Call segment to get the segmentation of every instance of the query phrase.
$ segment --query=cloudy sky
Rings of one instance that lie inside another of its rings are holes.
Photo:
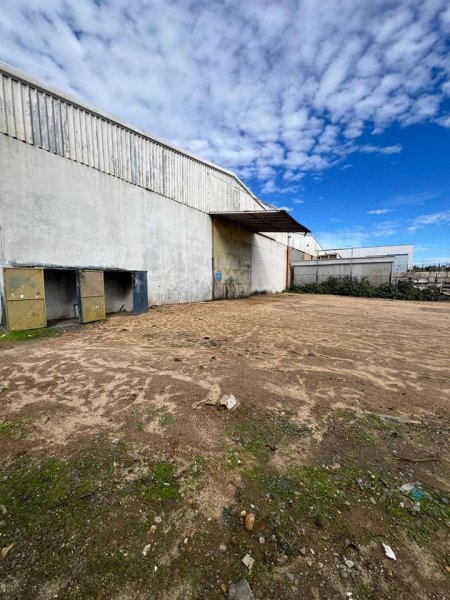
[[[0,8],[0,59],[48,83],[57,86],[145,130],[234,171],[263,199],[285,208],[311,229],[327,247],[374,244],[416,243],[416,259],[450,258],[450,2],[442,0],[159,0],[2,0]]]

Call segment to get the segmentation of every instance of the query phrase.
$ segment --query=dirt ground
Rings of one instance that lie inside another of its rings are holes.
[[[86,600],[227,599],[229,584],[246,577],[257,599],[447,599],[450,565],[448,526],[450,358],[450,305],[307,295],[282,294],[241,300],[158,307],[139,317],[117,316],[106,322],[69,329],[55,338],[0,344],[0,597],[10,600],[44,600],[56,598]],[[241,403],[234,411],[198,402],[220,398],[232,393]],[[246,531],[243,510],[255,516],[253,529]],[[382,543],[392,547],[397,560],[386,557]],[[247,554],[255,561],[250,569],[241,561]]]

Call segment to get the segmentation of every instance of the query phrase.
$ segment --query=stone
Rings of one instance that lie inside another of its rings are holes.
[[[345,560],[345,565],[348,569],[352,569],[355,565],[355,563],[353,561],[349,560]]]
[[[255,561],[248,553],[247,553],[242,560],[243,564],[246,566],[250,573],[252,569]]]
[[[235,583],[230,584],[228,590],[228,600],[254,600],[254,596],[251,589],[249,584],[246,579],[242,579]]]
[[[253,529],[255,521],[255,515],[252,513],[247,513],[245,517],[244,523],[246,531],[250,531]]]
[[[339,569],[339,573],[342,579],[344,580],[348,579],[348,574],[344,566],[340,566]]]

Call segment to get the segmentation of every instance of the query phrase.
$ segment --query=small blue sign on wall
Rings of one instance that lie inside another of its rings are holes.
[[[222,272],[220,271],[215,271],[215,272],[214,276],[216,281],[219,282],[222,280]]]

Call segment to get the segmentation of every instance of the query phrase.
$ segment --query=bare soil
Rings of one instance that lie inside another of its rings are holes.
[[[450,305],[323,296],[285,294],[241,300],[158,307],[139,317],[117,316],[103,323],[69,329],[56,338],[0,344],[0,549],[0,597],[10,600],[61,598],[83,600],[227,598],[229,583],[246,577],[257,599],[447,599],[450,565],[448,526],[450,358]],[[236,411],[197,402],[219,398],[232,393],[241,402]],[[253,530],[244,529],[242,511],[255,514]],[[389,545],[397,555],[395,561],[386,557],[381,543]],[[250,572],[241,560],[247,553],[256,561]],[[406,483],[416,484],[410,493],[399,490]]]

